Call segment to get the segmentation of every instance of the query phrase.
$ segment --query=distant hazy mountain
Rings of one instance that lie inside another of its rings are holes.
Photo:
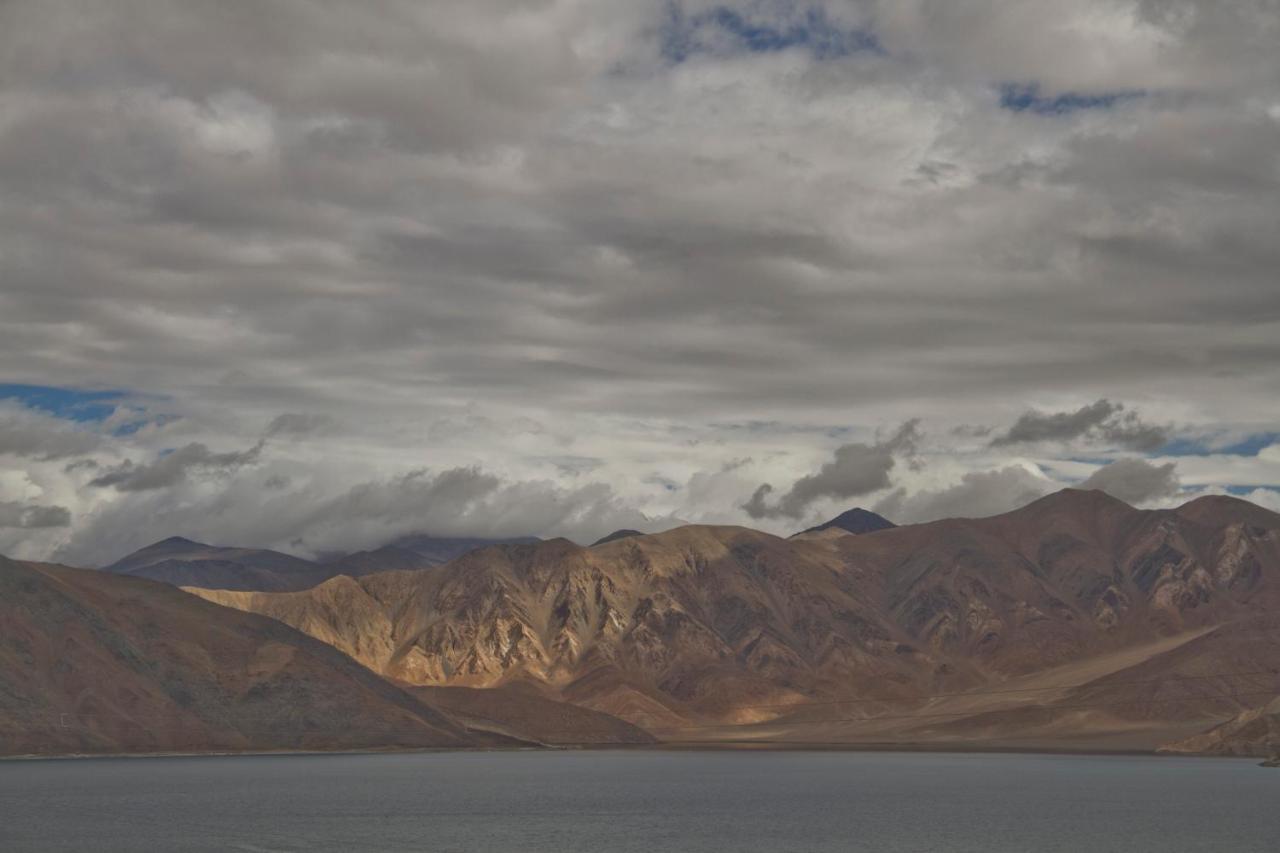
[[[141,549],[106,567],[104,571],[161,581],[172,585],[222,589],[283,591],[309,588],[331,576],[332,572],[325,567],[307,560],[270,550],[213,546],[178,537],[173,537]]]
[[[535,538],[498,539],[444,538],[417,535],[403,538],[382,548],[336,557],[324,562],[315,562],[271,550],[214,546],[176,536],[143,548],[106,567],[104,571],[161,581],[176,586],[244,591],[294,591],[307,589],[338,575],[360,576],[377,572],[424,569],[440,565],[469,551],[494,544],[537,542]]]
[[[330,576],[343,574],[353,577],[387,571],[413,570],[431,567],[440,563],[412,551],[392,545],[388,545],[377,549],[357,552],[332,558],[323,564],[330,570]]]
[[[327,563],[331,570],[329,575],[346,574],[354,577],[383,571],[423,569],[441,565],[472,550],[497,544],[526,544],[541,541],[534,537],[492,538],[435,537],[423,534],[401,537],[388,545],[375,550],[359,552],[336,558]]]
[[[426,534],[416,534],[409,537],[402,537],[393,542],[392,547],[415,553],[434,566],[438,566],[477,548],[484,548],[498,544],[530,544],[541,540],[535,537],[511,537],[490,539],[458,537],[436,537]]]
[[[339,579],[301,593],[201,593],[221,603],[270,615],[323,638],[380,673],[410,684],[482,687],[519,679],[541,683],[558,698],[619,716],[668,738],[694,740],[890,741],[1123,746],[1148,749],[1181,738],[1260,704],[1232,673],[1280,669],[1280,516],[1231,497],[1201,498],[1176,510],[1140,511],[1099,492],[1066,490],[999,517],[947,520],[855,536],[780,538],[744,528],[693,526],[583,548],[563,539],[475,550],[433,571]]]
[[[817,532],[833,528],[837,528],[855,534],[863,534],[896,527],[894,523],[876,513],[860,508],[853,508],[826,522],[803,531],[798,535]]]

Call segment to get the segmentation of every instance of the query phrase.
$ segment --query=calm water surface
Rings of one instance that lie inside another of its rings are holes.
[[[556,853],[628,851],[1017,851],[1209,851],[1213,852],[1280,850],[1280,771],[1261,769],[1251,761],[1162,758],[864,753],[626,752],[492,753],[124,759],[0,763],[0,850],[6,851],[521,851]]]

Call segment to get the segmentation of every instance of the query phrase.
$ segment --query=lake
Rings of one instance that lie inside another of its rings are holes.
[[[1259,768],[1254,761],[1179,758],[828,752],[571,751],[114,759],[0,762],[0,851],[21,851],[530,851],[552,853],[627,851],[975,851],[1127,851],[1273,851],[1280,848],[1280,771]]]

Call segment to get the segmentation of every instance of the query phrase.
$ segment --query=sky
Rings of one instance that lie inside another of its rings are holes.
[[[1280,508],[1280,0],[701,2],[694,0],[521,0],[209,3],[0,1],[0,554],[97,566],[167,535],[313,554],[378,546],[402,534],[565,536],[584,543],[621,526],[655,531],[686,522],[744,524],[784,535],[859,504],[901,523],[1002,512],[1066,485],[1102,489],[1142,507],[1172,506],[1200,494],[1227,492]]]

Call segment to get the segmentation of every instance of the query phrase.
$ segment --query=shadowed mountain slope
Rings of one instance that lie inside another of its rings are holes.
[[[474,731],[383,680],[338,651],[272,619],[218,607],[164,584],[100,572],[21,563],[0,559],[0,754],[345,749],[375,747],[462,747],[511,741]]]
[[[549,698],[532,685],[514,683],[492,688],[438,687],[411,687],[410,692],[476,730],[497,732],[548,745],[638,746],[656,744],[657,740],[648,732],[617,717]]]

